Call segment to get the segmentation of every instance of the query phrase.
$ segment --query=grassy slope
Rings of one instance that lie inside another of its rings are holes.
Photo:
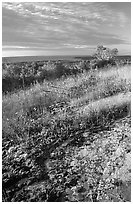
[[[82,135],[87,129],[91,132],[95,132],[96,129],[104,129],[106,126],[108,129],[115,120],[130,114],[130,95],[131,87],[130,76],[131,78],[130,69],[130,65],[125,67],[113,68],[106,70],[86,72],[75,77],[71,77],[64,79],[57,80],[52,83],[45,81],[43,85],[38,84],[24,91],[21,91],[15,94],[3,96],[3,146],[11,141],[7,146],[6,151],[12,146],[15,147],[15,143],[19,145],[23,142],[24,146],[30,141],[37,152],[40,141],[46,145],[40,147],[42,152],[44,147],[46,151],[38,158],[42,159],[45,167],[45,160],[49,158],[55,148],[65,143],[63,142],[72,138],[76,141],[76,137],[81,140],[83,139]],[[36,168],[43,170],[43,167],[39,164]],[[7,151],[5,158],[6,158],[10,155]],[[35,162],[34,156],[29,158]],[[12,171],[14,172],[14,167],[11,167]],[[49,176],[49,181],[52,182],[52,181]],[[44,153],[46,158],[44,159]],[[50,194],[46,193],[50,196]]]
[[[83,107],[89,104],[91,110],[91,114],[97,116],[97,112],[100,116],[101,112],[106,113],[106,108],[109,112],[115,107],[124,105],[125,108],[130,102],[130,67],[125,67],[123,68],[112,68],[112,70],[105,70],[93,72],[86,72],[82,74],[77,77],[70,77],[64,80],[55,81],[54,83],[46,82],[42,85],[37,84],[36,86],[29,89],[25,91],[18,92],[17,94],[7,95],[3,96],[3,130],[5,133],[14,131],[13,127],[17,125],[19,126],[18,129],[25,129],[27,126],[27,120],[30,127],[34,121],[29,121],[29,118],[32,118],[35,122],[39,117],[43,124],[48,122],[52,119],[55,121],[70,119],[77,116],[77,112],[81,111],[86,107]],[[129,97],[119,95],[119,93],[126,93]],[[114,99],[108,98],[113,96],[115,95]],[[84,118],[82,115],[81,113],[79,118]]]

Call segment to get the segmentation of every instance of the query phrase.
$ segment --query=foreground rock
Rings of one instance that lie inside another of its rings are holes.
[[[7,150],[3,151],[4,160],[3,177],[4,182],[3,195],[4,201],[19,202],[25,201],[30,202],[54,202],[65,201],[86,202],[126,202],[131,200],[131,125],[131,117],[129,116],[117,121],[106,130],[97,129],[97,133],[92,133],[88,130],[82,133],[80,132],[75,132],[75,136],[54,148],[46,161],[44,153],[41,162],[40,160],[40,166],[36,164],[26,152],[26,148],[24,144],[12,147]],[[32,150],[34,154],[34,148],[32,145]],[[19,168],[14,167],[16,164]],[[17,178],[13,176],[17,174]],[[36,162],[39,162],[38,158]],[[11,168],[8,170],[8,166]],[[7,175],[9,171],[10,175]]]
[[[110,201],[116,202],[131,201],[131,147],[130,130],[131,126],[130,121],[130,116],[129,116],[117,121],[116,121],[109,131],[101,131],[91,136],[94,140],[90,140],[90,135],[87,131],[83,134],[84,140],[82,146],[77,146],[70,144],[68,144],[64,151],[66,156],[58,162],[56,158],[55,159],[56,152],[51,154],[51,160],[47,161],[47,166],[49,173],[51,179],[55,177],[54,174],[55,173],[54,169],[60,168],[60,175],[57,174],[57,178],[58,185],[63,186],[62,181],[64,181],[65,191],[64,201],[82,201],[91,202],[99,201],[103,202]],[[61,173],[61,169],[63,168],[65,173]],[[68,176],[65,179],[64,174]]]

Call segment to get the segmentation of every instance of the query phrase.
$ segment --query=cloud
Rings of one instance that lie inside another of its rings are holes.
[[[55,20],[59,19],[61,20],[62,19],[63,21],[68,20],[86,23],[87,22],[92,21],[96,21],[100,22],[104,21],[110,21],[113,19],[114,15],[113,11],[110,12],[106,5],[99,3],[93,3],[87,2],[89,3],[83,3],[79,2],[71,3],[70,2],[65,4],[56,2],[57,3],[35,3],[27,2],[29,3],[24,2],[26,3],[3,3],[3,7],[14,11],[25,17],[30,16],[37,16],[43,18],[55,19]]]
[[[119,22],[123,27],[124,23],[126,23],[127,20],[125,15],[121,12],[117,12],[114,10],[110,9],[108,5],[100,2],[101,3],[93,2],[95,3],[89,2],[80,3],[82,2],[68,3],[58,3],[60,2],[52,3],[49,2],[43,3],[44,2],[38,3],[24,2],[26,3],[3,3],[3,8],[5,8],[9,10],[11,10],[17,13],[21,16],[26,17],[32,17],[35,21],[39,19],[42,24],[45,20],[52,21],[53,21],[53,25],[56,21],[59,21],[63,23],[61,24],[68,24],[74,26],[74,24],[79,24],[83,25],[87,27],[87,25],[89,29],[99,29],[100,25],[103,23],[107,25],[108,27],[108,24],[111,25],[115,22]]]
[[[126,16],[121,12],[117,12],[109,7],[108,5],[109,4],[93,2],[95,3],[90,2],[86,2],[82,3],[83,2],[65,3],[58,2],[52,3],[48,2],[42,3],[44,2],[38,3],[29,2],[26,2],[22,3],[3,3],[2,6],[7,9],[12,10],[17,13],[18,13],[23,16],[27,17],[28,16],[37,16],[43,18],[55,19],[55,20],[59,19],[65,21],[67,16],[68,20],[71,19],[72,21],[83,22],[94,21],[103,22],[107,22],[122,21],[124,24],[126,21]]]
[[[117,14],[120,24],[121,27],[124,27],[128,21],[128,20],[125,14],[121,12],[118,12]]]
[[[83,45],[73,44],[65,43],[64,46],[68,48],[76,48],[80,49],[78,48],[82,49],[86,48],[84,49],[89,49],[93,50],[95,48],[92,46],[87,45]]]
[[[2,49],[29,49],[31,47],[27,46],[23,46],[9,45],[4,45],[3,44]]]
[[[33,45],[29,46],[25,46],[19,45],[20,46],[16,45],[2,45],[2,49],[5,50],[34,50],[32,49],[37,50],[49,50],[50,49],[49,46],[44,46],[46,47],[40,46],[31,46]],[[57,46],[52,48],[53,50],[58,49],[59,49],[61,48]]]
[[[10,49],[16,49],[11,46],[22,47],[19,49],[30,49],[28,48],[37,49],[67,49],[71,48],[76,50],[81,49],[90,49],[98,44],[108,45],[117,44],[125,44],[130,43],[129,32],[129,17],[125,11],[120,9],[117,5],[116,9],[114,4],[102,2],[40,2],[19,2],[15,2],[7,3],[3,2],[2,5],[2,37],[3,45],[8,46],[9,44]]]

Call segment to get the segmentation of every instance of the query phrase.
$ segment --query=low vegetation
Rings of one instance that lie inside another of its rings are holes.
[[[99,146],[93,143],[99,141],[99,145],[106,134],[115,135],[113,128],[114,124],[122,118],[128,118],[126,121],[126,129],[124,129],[123,136],[127,134],[129,139],[130,133],[130,112],[131,82],[130,65],[122,66],[114,66],[110,65],[101,69],[85,69],[83,62],[78,65],[78,69],[82,68],[76,75],[63,73],[62,67],[58,68],[61,75],[50,80],[43,79],[42,83],[37,82],[16,92],[3,94],[3,128],[2,146],[3,172],[3,201],[13,202],[32,201],[89,201],[122,201],[124,200],[129,201],[129,196],[126,197],[120,190],[115,193],[116,189],[116,179],[119,183],[119,179],[111,178],[107,174],[108,184],[105,178],[105,171],[106,167],[102,168],[98,161],[104,166],[112,159],[111,152],[114,149],[109,150],[110,141],[105,140],[109,146],[102,150],[101,158],[95,148]],[[90,158],[90,152],[87,166],[84,164],[87,162],[88,152],[83,160],[82,156],[77,157],[77,153],[84,149],[88,142],[91,149],[93,145],[92,156]],[[120,139],[116,138],[114,153],[119,146],[117,143]],[[107,161],[107,151],[110,151],[110,155]],[[48,71],[55,69],[50,65]],[[115,194],[113,198],[110,195],[110,191]],[[124,127],[121,123],[119,131]],[[7,73],[2,73],[7,77]]]
[[[131,58],[126,58],[121,59],[121,58],[116,56],[118,51],[119,50],[115,49],[111,50],[102,46],[98,46],[96,52],[93,56],[83,60],[75,59],[73,61],[67,60],[48,61],[26,62],[3,63],[2,66],[3,71],[2,74],[2,90],[5,94],[9,92],[15,92],[18,90],[25,89],[30,86],[35,84],[36,82],[41,83],[45,80],[52,81],[58,79],[62,77],[66,77],[74,75],[78,76],[77,75],[85,71],[93,70],[97,68],[99,69],[99,68],[103,69],[103,67],[108,67],[108,68],[113,65],[118,65],[120,66],[129,63],[130,65],[131,61]]]

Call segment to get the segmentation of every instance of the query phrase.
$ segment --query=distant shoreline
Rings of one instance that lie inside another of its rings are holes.
[[[9,62],[9,63],[12,62],[12,63],[15,62],[24,62],[39,61],[45,61],[54,60],[52,61],[57,60],[77,60],[82,58],[86,58],[90,59],[92,57],[88,55],[84,56],[86,55],[80,56],[66,56],[64,55],[60,56],[56,55],[58,56],[24,56],[8,57],[2,57],[2,63]]]
[[[60,56],[56,55],[58,56],[24,56],[8,57],[2,57],[2,63],[10,63],[25,62],[30,62],[35,61],[33,62],[40,61],[46,61],[53,60],[51,61],[62,60],[68,60],[66,61],[75,60],[88,60],[92,57],[88,55],[81,55],[65,56],[65,55]],[[131,58],[131,55],[119,55],[118,58],[123,58],[121,57],[127,58]]]

